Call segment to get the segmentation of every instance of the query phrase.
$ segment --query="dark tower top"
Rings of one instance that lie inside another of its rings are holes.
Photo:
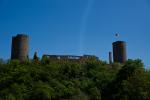
[[[12,44],[11,55],[11,59],[17,59],[21,61],[23,61],[27,59],[28,59],[28,50],[29,46],[28,45],[29,37],[27,35],[23,34],[18,34],[17,36],[13,37],[12,38]]]
[[[127,59],[126,50],[126,42],[122,41],[117,41],[113,43],[113,58],[114,62],[125,63]]]

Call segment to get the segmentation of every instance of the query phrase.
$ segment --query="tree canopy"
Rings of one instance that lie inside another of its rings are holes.
[[[41,61],[38,59],[31,61],[21,62],[17,60],[13,60],[6,62],[0,61],[0,100],[150,100],[150,71],[145,69],[143,64],[141,60],[128,60],[125,64],[121,64],[115,63],[110,65],[105,62],[98,60],[92,59],[88,60],[83,63],[72,61],[60,60],[56,60],[42,59]]]

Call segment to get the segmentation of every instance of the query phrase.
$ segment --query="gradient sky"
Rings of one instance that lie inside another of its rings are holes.
[[[108,60],[108,53],[112,48],[112,42],[118,40],[123,40],[127,42],[127,48],[128,58],[133,59],[139,58],[143,60],[147,68],[150,68],[150,34],[150,0],[0,0],[0,54],[0,58],[6,59],[10,58],[11,44],[11,37],[19,33],[27,33],[30,37],[30,58],[32,58],[35,51],[37,51],[40,58],[44,54],[68,54],[75,55],[90,54],[95,55],[99,57],[103,60]],[[116,33],[120,33],[120,36],[117,40],[114,35]]]

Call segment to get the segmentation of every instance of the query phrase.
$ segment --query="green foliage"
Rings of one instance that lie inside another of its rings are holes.
[[[82,63],[74,61],[60,60],[43,58],[41,61],[39,60],[28,61],[24,62],[20,62],[17,60],[8,61],[7,63],[2,60],[0,62],[0,100],[150,100],[150,71],[144,69],[144,66],[141,60],[131,60],[127,61],[124,65],[115,63],[110,65],[105,62],[94,59],[87,60],[86,62]]]
[[[139,100],[149,100],[150,98],[150,87],[149,89],[150,83],[149,72],[148,72],[144,69],[143,62],[142,64],[141,60],[128,60],[125,65],[120,69],[116,75],[116,77],[113,81],[109,83],[105,89],[104,94],[104,99],[107,100]]]

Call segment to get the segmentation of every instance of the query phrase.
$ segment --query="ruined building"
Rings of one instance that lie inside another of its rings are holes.
[[[85,55],[81,56],[69,55],[48,55],[44,54],[42,58],[47,58],[51,60],[66,60],[73,61],[84,62],[90,59],[94,59],[98,60],[99,58],[93,55]]]
[[[126,42],[122,41],[115,41],[117,42],[113,42],[113,58],[114,62],[123,63],[125,63],[127,59],[126,48]]]
[[[17,36],[12,37],[12,41],[11,54],[11,59],[17,59],[21,61],[24,61],[28,59],[28,58],[29,44],[28,46],[29,37],[26,35],[22,34],[18,34]]]
[[[16,36],[12,37],[12,42],[11,55],[11,59],[17,59],[21,61],[24,61],[28,59],[29,46],[28,41],[29,43],[29,37],[27,35],[23,34],[19,34]],[[122,41],[115,41],[117,42],[113,42],[113,52],[114,53],[109,52],[109,63],[112,64],[113,62],[124,63],[125,63],[127,59],[126,48],[126,42]],[[99,58],[95,56],[91,55],[76,56],[74,55],[50,55],[44,54],[42,58],[47,58],[51,60],[62,60],[84,62],[88,60],[93,59],[99,60]],[[35,53],[34,57],[35,58],[33,59],[38,61],[37,53]],[[113,57],[112,56],[113,53]],[[113,58],[113,60],[111,59]]]

